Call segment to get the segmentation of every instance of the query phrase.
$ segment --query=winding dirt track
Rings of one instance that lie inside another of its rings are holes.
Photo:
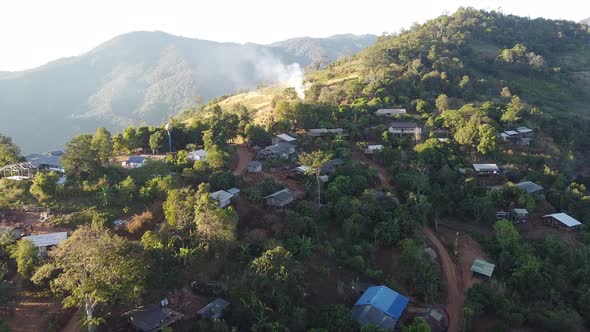
[[[428,227],[424,227],[424,233],[431,242],[441,261],[443,276],[446,282],[447,288],[447,294],[448,298],[447,311],[449,315],[449,332],[458,332],[463,318],[463,308],[465,300],[465,295],[463,287],[463,279],[462,274],[458,271],[457,267],[451,258],[447,250],[436,234]]]

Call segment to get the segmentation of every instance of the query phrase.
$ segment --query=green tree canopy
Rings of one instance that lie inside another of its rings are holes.
[[[84,179],[89,179],[96,178],[101,168],[101,162],[92,144],[93,136],[86,134],[80,134],[66,144],[66,151],[62,158],[62,164],[67,174],[73,177]]]
[[[124,304],[138,300],[141,293],[145,267],[134,245],[117,235],[112,235],[106,230],[100,227],[82,226],[75,231],[68,239],[64,241],[48,254],[60,273],[51,283],[51,288],[53,292],[64,297],[64,307],[82,307],[86,314],[86,321],[92,329],[99,320],[95,316],[95,310],[98,305],[109,304]]]
[[[11,138],[7,136],[0,134],[0,167],[5,166],[5,165],[18,162],[20,159],[20,152],[21,154],[20,148],[13,143]]]

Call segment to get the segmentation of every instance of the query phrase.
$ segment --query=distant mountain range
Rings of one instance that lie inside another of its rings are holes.
[[[224,43],[186,38],[160,32],[131,32],[117,37],[80,56],[60,59],[37,68],[19,72],[0,72],[0,133],[13,137],[14,141],[26,152],[42,152],[60,148],[77,133],[94,131],[98,126],[105,126],[112,130],[118,130],[131,124],[158,124],[182,110],[193,105],[197,96],[206,101],[218,96],[254,87],[261,83],[287,79],[297,67],[287,65],[296,62],[303,68],[320,68],[342,57],[359,51],[375,42],[376,36],[338,35],[326,38],[298,38],[274,43],[269,45]]]

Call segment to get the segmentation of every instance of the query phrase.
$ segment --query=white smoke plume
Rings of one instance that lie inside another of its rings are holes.
[[[304,99],[305,95],[304,78],[304,72],[299,63],[292,63],[288,65],[284,64],[276,57],[268,54],[257,59],[256,64],[256,70],[259,76],[265,81],[280,83],[284,83],[295,89],[299,98]]]

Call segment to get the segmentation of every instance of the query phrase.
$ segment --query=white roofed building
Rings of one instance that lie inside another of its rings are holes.
[[[197,161],[206,160],[207,152],[203,149],[199,149],[201,150],[192,151],[188,153],[188,156],[189,160],[194,161],[192,162]]]
[[[565,213],[554,213],[543,216],[543,218],[547,224],[551,225],[551,226],[570,231],[579,229],[581,227],[582,223]]]
[[[398,115],[403,115],[407,114],[407,113],[406,109],[377,109],[379,110],[375,111],[375,115],[379,116],[388,117],[392,117]]]
[[[473,164],[473,167],[477,175],[495,175],[500,173],[500,171],[499,167],[495,164]]]
[[[21,239],[32,241],[33,245],[39,249],[39,254],[42,255],[46,253],[47,249],[51,247],[56,246],[67,239],[67,232],[55,232],[57,233],[52,233],[36,235],[26,236]]]
[[[272,143],[275,144],[282,142],[291,143],[291,144],[295,144],[296,138],[284,133],[276,135],[272,139]]]

